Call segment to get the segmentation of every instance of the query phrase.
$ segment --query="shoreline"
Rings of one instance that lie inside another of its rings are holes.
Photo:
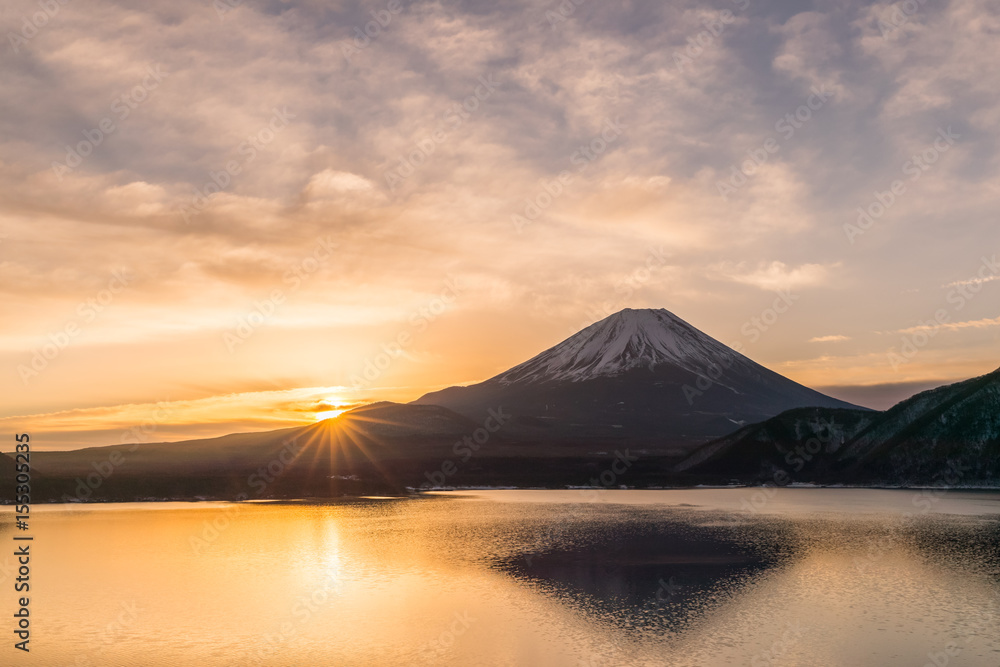
[[[926,491],[1000,492],[1000,485],[992,486],[979,485],[945,486],[917,485],[904,486],[896,485],[825,485],[800,483],[777,487],[773,485],[704,485],[665,487],[609,488],[597,486],[544,487],[487,486],[435,487],[408,489],[409,493],[396,495],[381,494],[349,495],[326,497],[284,497],[245,499],[218,497],[141,497],[126,499],[58,501],[50,500],[34,500],[32,504],[51,506],[57,505],[78,506],[141,503],[191,503],[274,504],[327,504],[333,502],[343,502],[414,499],[427,496],[476,491],[600,491],[605,492],[628,491],[632,492],[693,491],[709,491],[751,489],[833,490]],[[0,508],[12,507],[16,504],[11,501],[0,501]]]

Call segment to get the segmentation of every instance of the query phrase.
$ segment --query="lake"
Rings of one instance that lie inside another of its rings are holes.
[[[1000,664],[1000,493],[968,490],[757,489],[498,491],[446,492],[408,499],[373,498],[329,503],[152,503],[36,506],[32,509],[31,654],[12,649],[14,556],[0,556],[1,615],[9,620],[0,664],[61,666],[294,665],[660,665],[975,666]],[[13,545],[13,507],[2,510],[2,540]]]

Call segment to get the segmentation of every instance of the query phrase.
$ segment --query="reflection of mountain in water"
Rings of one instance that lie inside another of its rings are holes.
[[[817,514],[797,516],[681,510],[675,506],[666,511],[631,508],[628,515],[614,511],[599,522],[590,520],[557,525],[518,556],[507,555],[496,567],[523,583],[593,619],[631,633],[638,632],[682,643],[688,635],[715,637],[709,645],[699,641],[700,658],[678,664],[724,664],[715,651],[731,651],[732,633],[756,633],[764,622],[788,654],[819,655],[803,634],[802,623],[863,626],[869,652],[883,631],[865,626],[871,619],[901,614],[892,598],[912,585],[932,591],[909,597],[924,599],[938,587],[951,585],[979,598],[1000,588],[1000,524],[991,519],[945,515],[920,515],[908,519],[892,514],[851,517]],[[745,615],[748,609],[769,611],[758,617]],[[908,641],[894,635],[884,640],[892,644]],[[870,610],[850,607],[849,601],[870,606]],[[675,655],[686,654],[677,645]]]
[[[573,526],[573,540],[561,540],[563,528],[556,527],[519,556],[508,556],[497,566],[518,579],[536,585],[557,596],[627,626],[666,626],[666,631],[721,602],[759,574],[782,564],[789,552],[789,538],[780,522],[758,522],[750,535],[746,526],[727,515],[695,510],[685,521],[677,518],[689,513],[672,507],[672,517],[666,520],[660,511],[640,512],[628,522],[613,525],[586,523]]]

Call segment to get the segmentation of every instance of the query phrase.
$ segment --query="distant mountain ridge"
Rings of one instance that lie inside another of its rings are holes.
[[[768,481],[784,466],[795,481],[828,483],[982,485],[1000,484],[1000,368],[983,376],[922,392],[881,413],[822,409],[790,411],[765,422],[752,425],[700,447],[673,468],[678,472],[732,478],[750,482]],[[809,459],[800,461],[787,453],[801,451],[811,442]],[[788,468],[789,459],[794,461],[793,469]]]
[[[874,477],[924,479],[945,473],[943,462],[950,461],[961,467],[959,475],[960,481],[1000,480],[1000,368],[983,376],[922,392],[896,405],[846,444],[840,459],[851,466],[850,471]]]
[[[795,407],[860,408],[803,386],[760,365],[704,333],[665,309],[625,309],[592,325],[530,359],[483,382],[465,387],[453,387],[424,395],[411,404],[439,405],[472,418],[489,408],[501,406],[513,413],[521,425],[532,423],[538,426],[535,437],[586,440],[603,439],[627,440],[657,452],[679,454],[744,424],[758,422]]]
[[[302,498],[394,493],[431,486],[516,486],[553,488],[604,484],[608,471],[615,471],[614,483],[640,488],[704,484],[817,482],[822,484],[1000,486],[1000,369],[980,377],[922,392],[882,413],[849,405],[779,376],[706,335],[666,310],[625,310],[588,327],[559,344],[480,384],[437,391],[409,404],[382,402],[360,406],[332,419],[294,428],[171,443],[126,444],[59,452],[32,452],[33,492],[39,501],[98,500]],[[0,456],[0,478],[12,476],[12,460]]]

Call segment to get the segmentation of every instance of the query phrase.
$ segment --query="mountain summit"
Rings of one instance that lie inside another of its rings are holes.
[[[680,454],[711,438],[722,436],[745,424],[763,420],[795,407],[857,407],[814,391],[769,370],[714,339],[665,309],[625,309],[592,325],[534,357],[482,383],[429,393],[413,403],[444,406],[472,419],[482,419],[489,408],[502,408],[515,416],[513,431],[522,426],[521,437],[550,441],[554,439],[574,443],[622,441],[646,446],[653,452]]]
[[[633,369],[649,369],[668,364],[699,374],[717,364],[729,367],[750,361],[728,347],[701,332],[666,309],[625,309],[589,326],[556,346],[492,379],[502,384],[563,381],[576,382],[607,376],[616,376]]]

